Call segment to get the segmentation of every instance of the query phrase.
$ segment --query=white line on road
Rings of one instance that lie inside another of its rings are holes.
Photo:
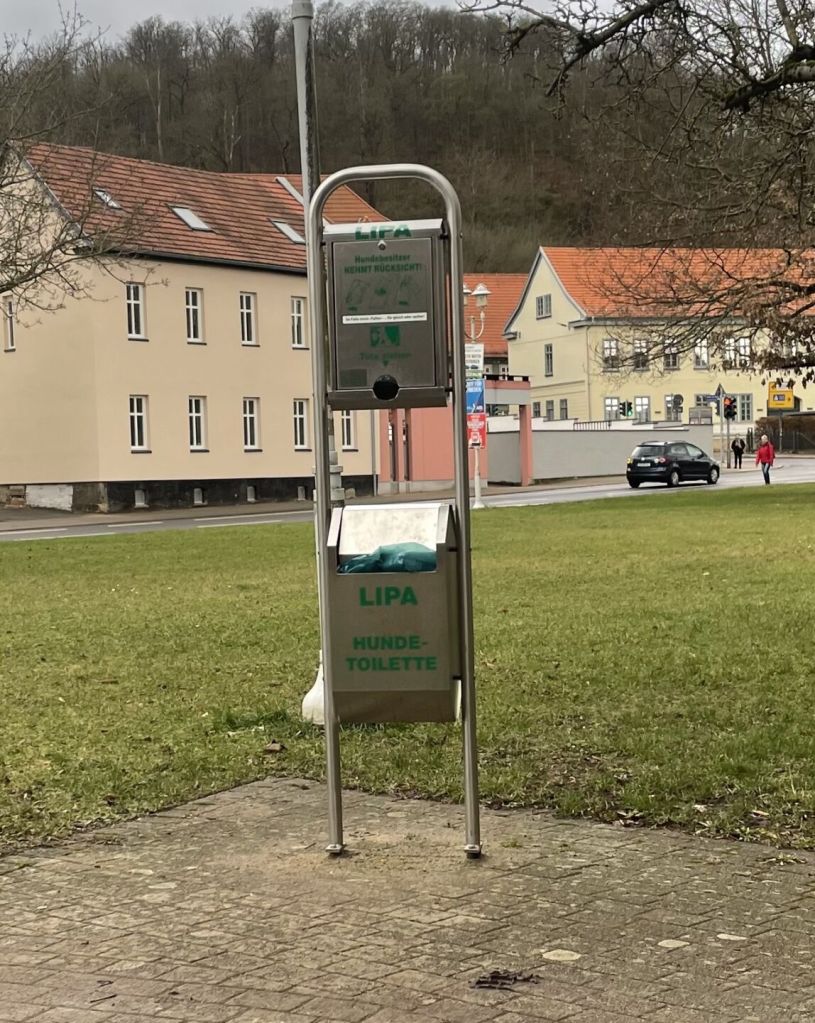
[[[229,522],[217,522],[215,523],[203,523],[197,527],[203,529],[210,528],[228,528],[235,525],[235,523]],[[241,525],[262,525],[275,524],[275,522],[280,520],[270,520],[268,521],[243,521]]]
[[[60,527],[42,528],[13,530],[7,531],[14,536],[21,536],[24,534],[34,534],[36,535],[63,532],[69,529],[77,527],[69,526],[71,527]]]
[[[108,529],[128,529],[136,527],[147,527],[159,525],[162,525],[164,520],[151,520],[153,521],[132,522],[109,524],[105,527]]]

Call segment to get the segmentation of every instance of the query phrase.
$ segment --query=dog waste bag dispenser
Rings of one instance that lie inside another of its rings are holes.
[[[333,510],[327,546],[329,582],[331,671],[335,709],[339,721],[357,723],[454,721],[458,713],[460,682],[460,644],[457,587],[457,545],[453,511],[447,504],[435,503],[380,506],[352,506]],[[393,544],[417,544],[435,554],[435,569],[425,570],[432,560],[427,556],[420,571],[357,571],[353,561]]]
[[[333,409],[398,408],[446,405],[449,388],[445,292],[447,248],[443,243],[445,229],[441,220],[326,226],[324,230],[329,292],[329,326],[331,350],[331,376],[328,402]]]

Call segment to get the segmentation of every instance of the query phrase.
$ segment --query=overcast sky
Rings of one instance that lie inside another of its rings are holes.
[[[233,15],[238,20],[251,9],[262,7],[289,7],[289,0],[196,0],[142,0],[137,5],[127,0],[78,0],[77,7],[81,15],[98,30],[104,30],[107,41],[114,42],[134,24],[145,20],[154,15],[159,15],[166,21],[192,22],[215,16]],[[0,33],[19,36],[29,33],[36,37],[46,36],[58,30],[61,24],[60,4],[55,0],[0,0]],[[73,11],[72,0],[67,0],[62,6],[64,10]]]

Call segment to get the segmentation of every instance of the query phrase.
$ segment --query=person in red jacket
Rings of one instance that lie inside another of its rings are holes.
[[[774,448],[766,434],[761,436],[761,443],[756,453],[756,465],[760,465],[764,478],[765,484],[770,484],[770,470],[774,462]]]

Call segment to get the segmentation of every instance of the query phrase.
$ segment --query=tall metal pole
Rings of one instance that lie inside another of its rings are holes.
[[[727,419],[726,424],[726,467],[731,469],[730,425],[730,419]]]
[[[326,745],[330,753],[327,757],[327,781],[329,801],[329,852],[336,855],[343,851],[343,838],[339,729],[333,703],[333,692],[324,680],[324,667],[330,657],[324,643],[328,634],[326,615],[327,592],[325,574],[326,538],[332,502],[343,504],[343,492],[337,462],[333,419],[325,405],[325,358],[312,346],[313,408],[315,463],[315,534],[318,571],[318,600],[321,630],[320,666],[316,683],[322,682],[323,715]],[[312,194],[320,182],[313,35],[314,6],[311,0],[293,0],[291,11],[294,39],[304,219],[308,225]],[[315,261],[306,231],[306,247],[309,296],[311,300],[311,278]],[[323,325],[320,324],[320,343],[327,345]],[[309,309],[312,320],[316,317],[314,302],[309,300]],[[332,484],[336,475],[338,486]]]

